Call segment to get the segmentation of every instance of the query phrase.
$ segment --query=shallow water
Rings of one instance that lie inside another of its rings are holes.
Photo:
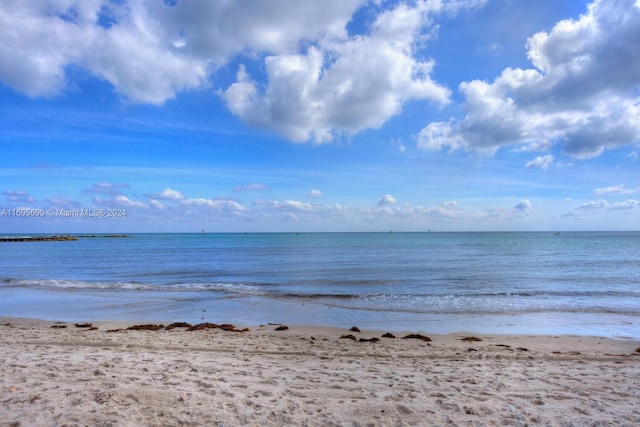
[[[0,244],[0,316],[34,317],[61,320],[144,320],[227,321],[241,324],[278,323],[368,327],[380,329],[437,332],[462,332],[595,335],[640,338],[640,232],[562,233],[397,233],[133,234],[126,238],[84,238],[68,242],[21,242]]]

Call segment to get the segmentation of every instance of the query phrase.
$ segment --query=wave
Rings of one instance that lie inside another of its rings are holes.
[[[65,290],[123,290],[146,291],[175,292],[218,292],[228,294],[257,295],[264,295],[266,292],[253,285],[226,283],[170,283],[156,284],[134,281],[92,281],[61,279],[20,279],[2,278],[0,282],[2,286],[40,289]]]
[[[586,298],[590,299],[607,298],[625,298],[640,299],[640,292],[628,290],[621,291],[613,290],[564,290],[560,291],[544,290],[535,290],[484,292],[447,292],[440,287],[432,292],[386,292],[353,292],[361,287],[343,283],[344,292],[321,292],[323,286],[303,285],[288,285],[269,283],[184,282],[180,281],[155,283],[136,281],[100,281],[65,279],[32,279],[0,278],[0,286],[34,288],[69,289],[124,290],[188,292],[211,291],[269,296],[276,298],[286,298],[311,300],[320,299],[355,300],[391,300],[406,299],[417,300],[436,299],[442,301],[457,299],[482,300],[487,299],[533,299]],[[308,288],[310,292],[305,292],[303,288]],[[328,287],[335,291],[335,286]]]
[[[554,312],[575,313],[607,313],[640,316],[640,292],[632,290],[586,290],[582,291],[572,290],[553,291],[549,290],[524,290],[505,292],[445,292],[441,289],[430,292],[408,293],[398,286],[399,292],[357,293],[358,286],[331,287],[324,293],[321,286],[307,286],[266,283],[186,282],[157,283],[134,281],[101,281],[58,279],[32,279],[0,278],[0,286],[72,292],[77,290],[96,291],[120,291],[185,293],[211,293],[222,298],[238,298],[255,297],[264,299],[267,304],[269,300],[308,303],[354,311],[390,313],[420,313],[465,315],[497,314],[501,315]]]
[[[386,299],[409,298],[432,298],[445,299],[466,298],[473,299],[496,298],[560,298],[573,297],[596,298],[600,297],[604,298],[608,297],[623,298],[627,297],[632,298],[640,298],[640,292],[626,291],[519,291],[512,292],[470,292],[466,293],[460,292],[452,293],[448,292],[422,293],[326,293],[317,292],[315,293],[295,292],[273,292],[274,296],[285,298],[294,298],[317,299],[329,298],[342,299],[360,299],[364,298],[369,299],[373,298]]]
[[[508,308],[499,306],[466,307],[460,308],[444,306],[432,306],[421,308],[414,308],[403,306],[383,307],[385,306],[351,306],[340,304],[326,304],[327,306],[347,310],[386,313],[426,314],[441,315],[473,316],[494,315],[509,316],[527,314],[560,313],[577,314],[598,314],[621,315],[633,317],[640,317],[640,309],[630,309],[614,307],[603,307],[599,306],[581,307],[566,306],[550,307],[530,307]]]

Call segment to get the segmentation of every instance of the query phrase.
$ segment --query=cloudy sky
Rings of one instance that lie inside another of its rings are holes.
[[[0,2],[0,233],[18,232],[321,231],[609,230],[640,229],[640,0],[535,0],[428,0],[420,1],[308,0],[169,1],[153,0],[9,0]],[[89,210],[103,212],[105,217],[65,215]],[[24,207],[44,217],[24,218]]]

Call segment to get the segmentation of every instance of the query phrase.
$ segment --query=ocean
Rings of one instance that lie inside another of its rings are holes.
[[[549,232],[401,233],[369,233],[130,234],[126,237],[80,237],[77,241],[0,242],[0,316],[28,317],[65,321],[91,321],[116,320],[145,322],[204,321],[250,326],[271,323],[332,326],[433,333],[564,334],[640,339],[640,232]]]

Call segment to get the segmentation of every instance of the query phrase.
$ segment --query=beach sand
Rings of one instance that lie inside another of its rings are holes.
[[[430,335],[431,341],[401,338],[413,331],[390,338],[380,337],[385,331],[349,332],[350,324],[341,329],[291,326],[285,331],[275,331],[276,325],[255,326],[244,332],[216,329],[126,330],[131,324],[96,323],[93,328],[27,319],[1,319],[0,324],[0,426],[92,426],[201,425],[205,426],[276,425],[360,426],[415,425],[522,425],[640,425],[640,345],[638,341],[580,337]],[[374,337],[381,341],[359,342]],[[340,337],[351,334],[356,340]]]

